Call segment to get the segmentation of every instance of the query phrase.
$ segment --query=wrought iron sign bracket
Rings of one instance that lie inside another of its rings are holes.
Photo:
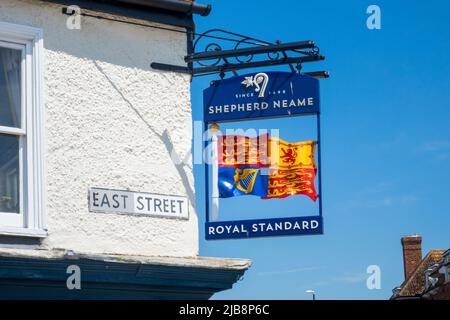
[[[303,63],[314,62],[326,59],[321,53],[313,40],[295,42],[283,43],[279,41],[273,43],[220,29],[213,29],[200,34],[195,34],[197,37],[190,47],[192,52],[188,53],[184,58],[187,65],[183,66],[154,62],[150,64],[153,69],[191,74],[193,76],[197,76],[213,74],[219,74],[222,79],[228,71],[236,75],[238,70],[272,66],[288,65],[292,72],[301,72]],[[326,71],[302,72],[316,78],[328,78],[330,74]],[[234,43],[234,47],[224,50],[223,47],[227,43]],[[216,41],[203,43],[207,39]],[[199,50],[201,44],[203,49]]]

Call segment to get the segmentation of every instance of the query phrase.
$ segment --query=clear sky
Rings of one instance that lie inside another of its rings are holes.
[[[221,28],[272,41],[315,40],[327,60],[304,66],[305,71],[329,70],[332,78],[321,80],[323,201],[325,235],[217,241],[204,241],[204,178],[201,165],[194,165],[200,226],[200,254],[206,256],[250,258],[254,265],[232,289],[215,295],[216,299],[311,299],[304,290],[315,289],[318,299],[388,299],[392,289],[403,281],[403,267],[400,240],[402,235],[418,233],[423,236],[423,254],[432,249],[446,249],[450,247],[450,27],[448,19],[450,2],[444,0],[414,1],[388,0],[305,1],[273,0],[244,1],[238,0],[202,0],[201,3],[211,3],[214,8],[208,17],[196,17],[197,31],[202,32],[212,28]],[[295,119],[258,122],[257,128],[280,129],[280,137],[290,141],[301,140],[311,134],[309,120]],[[257,197],[245,196],[221,203],[220,219],[226,220],[238,207],[244,219],[260,217]],[[293,210],[305,211],[311,201],[301,195],[260,208],[278,217],[291,215]],[[194,120],[202,120],[202,92],[216,76],[194,78],[192,89]],[[366,26],[366,8],[374,3],[381,8],[382,30],[369,30]],[[366,286],[366,267],[377,264],[381,269],[381,290],[369,290]],[[244,128],[253,126],[245,122]]]

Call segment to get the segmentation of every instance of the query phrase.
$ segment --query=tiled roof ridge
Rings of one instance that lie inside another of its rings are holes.
[[[434,262],[435,262],[439,261],[442,257],[445,250],[435,249],[431,249],[428,253],[417,266],[414,270],[410,277],[405,281],[401,284],[401,289],[398,295],[401,296],[410,296],[412,295],[407,292],[406,292],[409,287],[412,286],[413,281],[417,279],[416,278],[421,272],[421,276],[424,277],[423,271],[425,271],[426,270],[422,270],[424,265],[426,264],[426,268],[427,268]],[[413,295],[419,294],[419,292],[417,292]]]

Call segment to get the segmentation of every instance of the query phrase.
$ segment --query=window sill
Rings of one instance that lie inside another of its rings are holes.
[[[11,236],[22,237],[39,238],[43,238],[47,237],[48,234],[46,230],[32,229],[23,228],[7,227],[0,227],[0,236]]]

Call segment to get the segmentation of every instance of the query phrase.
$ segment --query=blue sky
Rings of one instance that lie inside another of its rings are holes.
[[[254,265],[232,289],[215,295],[215,299],[310,299],[304,290],[315,289],[318,299],[385,299],[390,297],[392,289],[403,281],[403,269],[400,239],[404,234],[422,234],[424,255],[431,249],[450,248],[450,28],[448,22],[449,2],[433,0],[424,2],[392,0],[386,1],[349,0],[345,1],[267,1],[210,0],[213,9],[209,17],[196,17],[198,33],[213,28],[221,28],[272,41],[315,40],[327,60],[304,66],[305,71],[330,70],[332,77],[321,81],[323,203],[325,234],[317,236],[270,238],[208,242],[204,240],[204,193],[202,165],[195,165],[197,208],[200,220],[200,254],[206,256],[250,258]],[[312,133],[307,119],[294,119],[258,122],[257,127],[280,129],[280,137],[294,142]],[[192,89],[194,120],[202,120],[202,92],[216,76],[194,78]],[[281,217],[288,215],[285,210],[296,208],[303,210],[308,206],[306,197],[299,196],[261,209]],[[249,213],[244,218],[255,217],[256,200],[248,196],[221,205],[220,218],[226,220],[227,210],[238,208]],[[366,26],[366,8],[373,3],[381,7],[382,30],[369,30]],[[366,286],[366,267],[377,264],[381,269],[381,290],[369,290]]]

